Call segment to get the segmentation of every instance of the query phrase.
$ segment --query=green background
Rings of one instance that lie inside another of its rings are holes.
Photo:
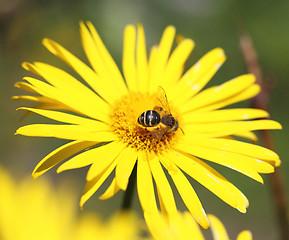
[[[38,162],[51,151],[65,142],[55,139],[30,138],[21,136],[14,136],[15,130],[22,125],[35,122],[40,123],[46,120],[40,117],[31,116],[20,123],[21,112],[15,112],[16,108],[25,104],[12,101],[11,96],[22,93],[12,85],[30,74],[21,68],[21,62],[26,61],[42,61],[69,70],[66,65],[46,50],[41,43],[43,38],[48,37],[58,42],[82,59],[86,61],[80,41],[78,24],[80,20],[89,20],[95,25],[107,47],[119,66],[121,66],[123,30],[126,24],[142,22],[145,29],[148,47],[158,43],[163,30],[168,25],[174,25],[177,29],[177,33],[194,40],[196,44],[196,48],[188,60],[187,67],[191,66],[194,62],[211,49],[217,47],[221,47],[226,51],[227,61],[212,80],[210,84],[215,85],[247,72],[239,45],[240,24],[244,26],[253,39],[265,77],[274,78],[274,87],[271,95],[270,110],[271,118],[280,122],[283,126],[283,131],[273,131],[275,146],[282,161],[281,171],[287,184],[286,188],[288,197],[289,182],[288,171],[288,149],[289,57],[289,1],[270,1],[262,0],[252,1],[248,0],[240,1],[212,0],[183,0],[175,1],[169,0],[149,1],[140,0],[130,1],[107,0],[95,1],[91,0],[73,1],[0,0],[0,77],[1,115],[0,119],[1,141],[0,158],[1,164],[7,168],[20,180],[24,176],[30,174]],[[249,198],[250,206],[246,214],[242,214],[228,206],[208,191],[195,182],[193,184],[207,212],[217,215],[224,223],[232,239],[236,238],[238,232],[244,229],[251,229],[255,239],[279,239],[278,224],[275,211],[269,177],[264,175],[264,186],[233,171],[222,167],[216,167],[219,171],[236,185]],[[85,182],[86,169],[71,170],[57,175],[54,168],[46,174],[56,183],[64,181],[68,186],[73,186],[80,199]],[[106,216],[110,215],[120,207],[123,193],[119,193],[111,199],[102,202],[97,198],[103,190],[102,188],[85,204],[84,211],[94,210]],[[135,194],[134,208],[140,211],[139,203]],[[181,203],[180,209],[185,209]],[[205,233],[211,239],[210,233]],[[177,201],[181,199],[176,195]]]

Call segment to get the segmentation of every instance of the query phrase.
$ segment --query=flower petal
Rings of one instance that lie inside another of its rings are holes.
[[[160,84],[160,80],[163,76],[163,71],[164,73],[165,69],[171,50],[175,35],[176,29],[172,26],[168,26],[164,31],[159,45],[157,49],[157,52],[155,52],[153,64],[150,63],[150,68],[151,66],[150,72],[149,87],[149,91],[151,92],[155,92]]]
[[[50,85],[36,79],[26,77],[25,80],[27,80],[32,86],[36,87],[41,95],[46,96],[57,101],[62,103],[77,111],[83,114],[92,118],[108,122],[109,121],[108,114],[109,110],[110,110],[109,106],[103,100],[99,101],[95,98],[94,100],[86,97],[83,93],[75,91],[65,91],[62,89],[58,89]]]
[[[80,29],[82,44],[89,61],[96,73],[97,77],[101,79],[97,82],[101,82],[101,86],[97,88],[99,94],[104,96],[105,99],[111,102],[116,99],[120,96],[120,92],[117,88],[117,86],[114,82],[114,80],[110,71],[107,67],[105,61],[101,55],[101,53],[98,46],[93,37],[83,22],[81,22],[80,25]],[[121,81],[123,81],[122,78]]]
[[[87,181],[90,181],[96,177],[102,174],[106,169],[109,166],[115,161],[119,162],[120,159],[119,156],[125,150],[124,145],[116,141],[104,145],[90,150],[84,153],[83,152],[83,156],[79,156],[79,161],[81,162],[83,158],[95,159],[94,160],[94,162],[90,168],[88,172],[86,177]],[[78,156],[74,157],[78,159]]]
[[[208,82],[218,70],[224,62],[226,58],[223,49],[217,48],[212,50],[205,55],[194,65],[184,74],[178,83],[175,87],[174,95],[172,92],[171,95],[171,100],[176,103],[177,106],[181,105],[201,90]]]
[[[194,112],[194,111],[186,113],[182,116],[184,120],[184,124],[189,123],[203,123],[218,122],[222,122],[240,120],[244,120],[260,118],[266,118],[270,115],[265,111],[260,109],[240,108],[242,109],[226,109],[207,112]]]
[[[104,200],[105,200],[112,197],[113,196],[117,193],[120,189],[116,183],[116,179],[114,178],[110,185],[107,189],[99,198],[99,199]]]
[[[196,135],[194,136],[213,137],[220,137],[232,135],[237,134],[240,132],[259,130],[272,129],[281,129],[282,127],[278,122],[271,120],[255,120],[251,121],[230,121],[226,122],[208,123],[203,124],[199,123],[187,124],[183,126],[182,125],[184,132],[185,130],[185,135],[191,136]]]
[[[194,237],[190,239],[206,240],[205,239],[203,235],[199,226],[190,213],[186,211],[186,212],[183,213],[183,220],[187,229],[188,233],[188,240],[190,237]]]
[[[40,161],[34,169],[32,174],[33,178],[36,178],[40,176],[57,164],[64,160],[81,151],[96,144],[96,142],[86,141],[73,141],[62,146],[53,151]]]
[[[114,89],[107,85],[107,82],[102,79],[89,67],[72,54],[57,43],[49,39],[44,39],[43,42],[44,46],[51,52],[55,55],[57,56],[65,62],[81,76],[88,84],[92,89],[103,97],[107,102],[111,102],[119,96],[117,93],[121,92],[116,90],[113,92]]]
[[[177,239],[171,234],[171,230],[168,225],[163,216],[158,212],[154,213],[148,212],[144,212],[144,217],[147,225],[154,239],[163,240],[173,240]]]
[[[57,88],[65,90],[68,89],[74,91],[75,89],[89,95],[96,95],[93,92],[79,81],[72,76],[66,72],[58,68],[45,63],[37,62],[33,64],[26,62],[25,61],[22,65],[25,69],[34,73],[37,73],[37,75],[41,76],[46,79],[49,83]]]
[[[174,214],[178,211],[177,210],[172,190],[170,185],[165,175],[157,157],[155,157],[149,161],[149,163],[158,191],[160,197],[164,206],[165,211],[169,214]]]
[[[259,182],[263,183],[263,180],[256,170],[252,166],[251,162],[253,162],[253,159],[244,155],[242,155],[230,152],[203,147],[190,145],[188,144],[180,144],[175,148],[182,151],[186,153],[192,154],[194,156],[208,160],[227,167],[239,172]]]
[[[221,221],[213,215],[209,214],[208,215],[208,219],[209,217],[212,232],[214,240],[215,239],[229,240],[229,237],[225,228]]]
[[[172,172],[168,171],[173,180],[183,201],[195,219],[204,229],[208,229],[209,227],[209,223],[206,214],[200,201],[198,197],[190,183],[181,171],[177,168],[177,172]]]
[[[148,68],[148,62],[146,48],[145,35],[143,27],[141,24],[137,24],[138,35],[137,38],[136,55],[136,59],[137,77],[138,81],[139,91],[147,92],[148,82],[149,73]]]
[[[181,153],[175,153],[174,156],[170,153],[170,160],[176,164],[180,168],[189,175],[224,201],[231,206],[237,209],[242,212],[246,212],[246,208],[248,207],[248,202],[247,198],[243,195],[239,189],[238,189],[226,179],[216,171],[208,165],[202,161],[192,156],[186,156]]]
[[[72,110],[68,107],[58,102],[45,102],[33,106],[33,109],[42,109],[47,110],[45,109],[54,110],[59,110],[70,111]],[[23,115],[20,120],[21,121],[28,116],[34,113],[32,112],[34,111],[29,111],[27,110]],[[18,108],[21,109],[23,108]]]
[[[194,47],[194,42],[190,39],[184,39],[174,50],[171,55],[165,68],[162,78],[161,78],[159,83],[162,87],[166,89],[169,87],[169,89],[175,90],[176,86],[178,82],[176,82],[180,79],[175,77],[180,75],[178,73],[182,72],[186,61]],[[168,91],[167,93],[170,98],[170,92]]]
[[[26,82],[18,82],[14,84],[14,86],[20,89],[33,93],[40,94],[42,93],[39,93],[39,90],[30,84]]]
[[[20,134],[25,136],[44,137],[54,137],[62,139],[78,140],[89,141],[102,142],[106,142],[111,141],[116,139],[116,135],[101,126],[100,129],[91,129],[91,126],[75,125],[67,125],[45,124],[32,124],[21,127],[17,130],[15,134]]]
[[[129,179],[134,167],[137,160],[137,152],[132,148],[127,148],[117,157],[119,158],[119,162],[116,168],[115,179],[116,179],[116,183],[120,189],[124,190],[125,192]]]
[[[258,137],[254,133],[250,131],[245,131],[247,132],[241,132],[233,134],[235,135],[235,136],[247,139],[253,142],[254,143],[256,143],[258,141]]]
[[[114,169],[118,162],[118,161],[117,157],[111,164],[103,173],[104,174],[99,175],[93,179],[87,182],[84,189],[82,196],[80,200],[80,207],[82,208],[84,204],[99,188],[111,173]]]
[[[156,202],[153,183],[152,178],[151,171],[149,167],[147,156],[144,154],[140,154],[138,158],[137,175],[137,186],[139,199],[143,210],[143,212],[147,212],[149,214],[153,214],[157,212],[158,210],[156,203]]]
[[[93,128],[94,127],[98,129],[100,128],[103,129],[108,129],[106,124],[95,120],[82,117],[71,114],[61,112],[57,111],[45,110],[38,109],[25,107],[22,107],[17,109],[18,110],[25,110],[33,112],[51,119],[61,122],[73,124],[82,125],[89,125]]]
[[[246,230],[245,230],[240,233],[238,235],[236,240],[252,240],[253,238],[252,233],[250,231]]]
[[[224,151],[227,151],[244,155],[254,158],[257,158],[261,160],[273,160],[278,161],[279,159],[278,155],[274,152],[271,150],[264,147],[253,144],[230,139],[210,138],[197,138],[193,136],[193,137],[188,136],[184,141],[190,144],[190,145],[199,146],[216,149]]]
[[[45,109],[55,109],[73,111],[73,109],[54,99],[52,99],[46,96],[15,96],[11,98],[15,100],[25,100],[39,102],[43,102],[43,104],[41,104],[34,106],[34,108]],[[34,93],[43,94],[45,93],[41,91],[30,84],[26,82],[19,82],[15,84],[15,86],[27,91]],[[78,111],[75,112],[79,113]]]
[[[125,78],[127,84],[130,91],[137,91],[139,87],[138,86],[138,82],[136,76],[136,67],[135,58],[136,58],[135,54],[136,36],[136,30],[134,26],[132,25],[127,25],[124,32],[123,54],[122,67],[123,65],[123,71]]]
[[[255,78],[254,75],[250,74],[246,74],[237,77],[218,86],[211,87],[203,91],[197,95],[192,98],[181,106],[180,111],[184,112],[183,113],[192,111],[196,109],[202,108],[217,102],[220,102],[226,99],[236,95],[248,88],[255,82]]]
[[[122,76],[116,64],[105,46],[95,28],[92,23],[88,21],[86,23],[89,29],[97,47],[100,54],[103,60],[103,64],[107,65],[106,66],[107,71],[109,71],[113,80],[113,85],[115,85],[120,95],[122,95],[126,94],[128,89],[127,88],[124,81]]]
[[[32,96],[26,95],[22,95],[20,96],[13,96],[12,99],[15,100],[29,101],[36,102],[47,102],[52,103],[52,102],[49,98],[41,96]]]
[[[195,109],[194,111],[202,112],[209,111],[217,109],[228,106],[228,105],[240,102],[251,98],[255,96],[259,93],[261,89],[259,85],[257,84],[253,84],[253,85],[249,87],[241,92],[235,95],[234,95],[222,100],[223,101],[214,102],[206,106],[204,106],[201,108]],[[189,105],[186,106],[189,108]]]

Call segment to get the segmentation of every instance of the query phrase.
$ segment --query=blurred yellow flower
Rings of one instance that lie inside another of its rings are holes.
[[[57,192],[46,179],[42,179],[38,181],[34,181],[29,177],[20,182],[12,179],[10,175],[0,167],[0,187],[1,191],[0,212],[0,240],[84,240],[92,240],[99,239],[116,240],[114,239],[126,240],[141,239],[141,228],[140,220],[133,213],[121,213],[117,214],[105,222],[103,220],[92,213],[83,213],[78,215],[76,210],[79,210],[75,206],[75,199],[72,192],[69,192],[63,188],[57,188]]]
[[[0,187],[1,191],[0,212],[0,240],[23,240],[32,239],[50,240],[52,239],[57,240],[70,239],[70,232],[74,225],[76,210],[74,206],[76,200],[73,196],[63,189],[61,192],[56,192],[52,187],[47,180],[43,179],[39,181],[34,181],[30,177],[20,182],[12,179],[8,172],[0,168]]]
[[[151,214],[145,214],[146,221],[153,237],[158,240],[206,240],[201,230],[196,222],[190,213],[186,212],[182,213],[178,212],[177,214],[168,216],[163,215],[159,213],[153,215]],[[210,223],[210,229],[213,235],[213,240],[228,240],[230,239],[224,226],[220,220],[214,215],[208,214],[208,218]],[[237,240],[252,240],[252,234],[249,230],[244,230],[237,236]]]
[[[134,214],[127,212],[123,212],[117,214],[104,223],[102,219],[95,216],[95,214],[86,214],[81,217],[74,231],[74,236],[69,239],[76,240],[93,240],[97,239],[112,240],[135,240],[148,239],[150,238],[145,238],[141,236],[142,232],[141,231],[141,224],[140,220]]]
[[[226,59],[223,49],[217,48],[212,50],[184,73],[184,65],[195,45],[191,39],[181,39],[176,48],[172,50],[176,29],[169,25],[165,30],[158,46],[153,46],[148,59],[144,31],[142,25],[128,25],[124,32],[122,75],[92,24],[80,24],[82,44],[91,68],[57,43],[48,39],[43,40],[44,47],[68,64],[81,77],[80,81],[63,70],[41,62],[23,63],[24,68],[42,78],[41,80],[25,76],[24,81],[16,83],[17,87],[36,94],[32,96],[17,96],[13,99],[33,101],[38,104],[32,108],[24,107],[20,108],[60,122],[56,124],[34,124],[21,127],[15,133],[27,136],[50,137],[72,140],[49,154],[39,162],[33,172],[33,178],[38,177],[57,164],[67,159],[57,170],[57,172],[91,165],[86,177],[87,181],[80,203],[81,207],[92,196],[115,169],[113,181],[106,191],[100,198],[105,199],[112,196],[121,189],[126,190],[132,170],[137,164],[137,185],[139,198],[144,212],[158,212],[154,190],[154,180],[157,188],[158,197],[165,211],[174,214],[177,210],[172,190],[167,177],[171,177],[185,204],[196,220],[204,228],[208,228],[209,224],[206,214],[198,197],[184,172],[214,193],[228,204],[242,212],[246,212],[248,200],[236,187],[210,166],[207,162],[213,162],[235,170],[262,183],[263,181],[259,173],[270,173],[281,163],[277,154],[263,147],[237,140],[233,137],[249,139],[255,141],[256,137],[252,131],[263,129],[281,129],[280,123],[270,120],[264,120],[269,114],[262,110],[242,108],[220,109],[234,103],[248,99],[259,93],[260,87],[255,82],[254,76],[247,74],[235,78],[219,86],[215,86],[201,91]]]

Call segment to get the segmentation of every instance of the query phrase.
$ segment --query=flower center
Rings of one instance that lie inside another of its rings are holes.
[[[121,98],[120,100],[115,103],[111,116],[112,122],[112,127],[115,134],[118,135],[120,141],[124,143],[129,147],[135,148],[136,150],[159,153],[169,149],[173,146],[180,132],[178,120],[176,114],[170,115],[169,110],[164,110],[160,103],[156,94],[146,94],[137,92],[135,93],[130,93]],[[143,118],[140,118],[141,114]]]

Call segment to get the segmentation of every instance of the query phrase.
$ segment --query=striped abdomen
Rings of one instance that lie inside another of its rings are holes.
[[[153,127],[159,124],[161,120],[160,118],[160,114],[157,111],[153,110],[148,110],[144,112],[143,112],[138,119],[138,123],[146,127]]]

